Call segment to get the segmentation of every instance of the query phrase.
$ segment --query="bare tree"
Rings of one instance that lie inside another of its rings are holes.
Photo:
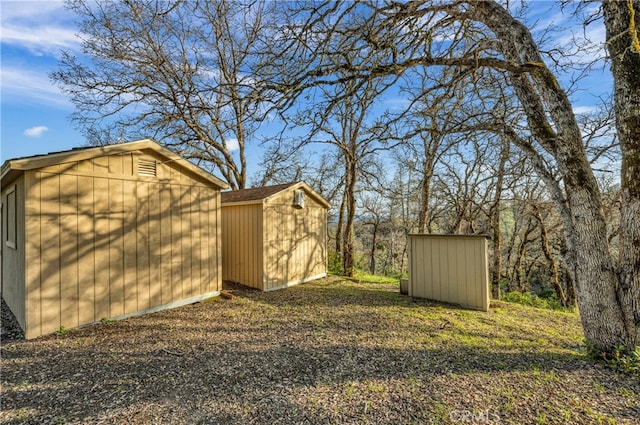
[[[401,92],[407,95],[410,100],[409,106],[394,119],[406,130],[394,136],[403,141],[401,146],[407,151],[404,155],[405,161],[414,163],[417,170],[421,171],[422,176],[419,183],[420,204],[417,218],[418,220],[417,231],[421,233],[430,232],[430,224],[433,218],[430,207],[432,190],[431,186],[436,166],[445,152],[455,140],[448,136],[452,129],[453,124],[462,107],[463,100],[456,96],[456,79],[461,76],[439,75],[432,75],[427,67],[410,70],[404,76],[404,82]]]
[[[637,177],[640,166],[640,104],[640,85],[635,73],[640,64],[640,45],[635,14],[640,11],[640,1],[603,1],[607,42],[614,76],[616,124],[622,155],[621,185],[622,189],[620,257],[617,263],[611,255],[606,236],[606,220],[602,212],[602,195],[588,159],[582,136],[568,96],[544,61],[542,53],[528,28],[496,1],[434,1],[369,3],[345,6],[331,2],[320,4],[315,3],[301,15],[299,30],[324,40],[321,48],[305,49],[305,43],[295,43],[297,53],[303,57],[304,71],[284,82],[285,90],[295,90],[320,84],[340,84],[346,79],[365,81],[384,76],[399,75],[416,66],[451,67],[462,69],[491,68],[504,74],[518,100],[527,121],[526,132],[507,134],[512,143],[526,154],[547,186],[563,219],[569,268],[576,286],[577,299],[586,336],[596,350],[609,351],[622,344],[630,349],[640,344],[640,202],[640,181]],[[339,59],[346,52],[363,50],[376,52],[380,60],[373,64],[357,64]],[[336,53],[330,40],[337,35],[353,40],[350,45],[341,45],[341,51]],[[348,20],[353,16],[367,16],[366,28],[358,19]]]
[[[547,226],[543,217],[541,209],[539,205],[534,203],[531,205],[532,209],[532,215],[538,223],[540,234],[540,243],[544,256],[548,262],[551,275],[551,282],[558,298],[562,306],[567,307],[569,306],[569,300],[568,300],[560,280],[559,265],[555,257],[551,251]]]
[[[74,120],[95,143],[95,135],[116,134],[120,137],[152,137],[174,150],[208,168],[217,168],[232,188],[243,188],[246,183],[246,146],[267,110],[265,98],[259,95],[254,65],[264,39],[269,2],[255,2],[154,0],[134,1],[101,1],[69,0],[66,5],[78,16],[83,49],[81,58],[65,52],[58,68],[51,76],[69,96],[76,108]],[[118,139],[104,137],[97,143],[116,143]]]
[[[492,297],[496,299],[500,299],[500,290],[502,263],[501,245],[502,241],[501,236],[501,219],[500,221],[502,195],[507,162],[510,156],[510,143],[501,138],[502,145],[500,150],[499,161],[496,173],[496,179],[493,199],[491,201],[488,214],[491,228],[493,251],[493,257],[491,281]]]
[[[488,229],[487,215],[484,206],[489,204],[492,189],[495,184],[495,175],[487,172],[499,156],[500,146],[496,144],[497,138],[493,137],[493,142],[483,138],[478,134],[473,134],[460,140],[448,150],[441,160],[441,167],[436,176],[439,181],[439,201],[446,203],[448,211],[445,220],[440,223],[440,227],[445,233],[458,234],[474,234],[485,233]]]
[[[366,195],[362,201],[362,208],[363,212],[362,217],[362,224],[371,227],[371,237],[369,255],[369,271],[372,275],[376,273],[376,252],[378,248],[379,240],[379,233],[382,226],[389,219],[386,215],[388,208],[384,199],[379,193],[371,193],[373,194]]]
[[[371,106],[388,85],[372,80],[357,90],[350,81],[339,90],[347,90],[348,95],[344,96],[338,93],[325,93],[326,98],[341,97],[339,102],[330,102],[328,108],[309,115],[315,137],[327,137],[322,142],[333,146],[339,150],[344,170],[344,183],[341,204],[339,222],[338,231],[342,238],[337,238],[337,243],[341,243],[341,249],[336,251],[343,253],[343,265],[345,273],[350,277],[354,272],[353,254],[353,231],[357,205],[356,194],[358,187],[358,180],[365,176],[371,163],[378,152],[386,147],[367,118],[370,113]]]
[[[354,270],[354,257],[353,236],[357,205],[356,195],[359,189],[359,182],[364,179],[376,179],[377,173],[370,171],[379,169],[376,162],[379,153],[392,147],[385,135],[387,127],[380,124],[381,118],[372,115],[379,97],[397,81],[395,77],[383,77],[364,80],[346,78],[333,85],[319,85],[307,87],[296,87],[292,94],[288,92],[282,101],[285,107],[283,115],[288,123],[299,129],[308,129],[293,151],[297,152],[307,147],[320,145],[336,151],[342,171],[340,183],[342,190],[339,204],[338,221],[336,233],[336,252],[342,255],[344,273],[352,277]],[[337,37],[330,40],[331,47],[339,52],[339,60],[359,66],[372,65],[377,59],[377,54],[371,50],[367,51],[341,50],[342,45],[350,45],[352,39]],[[280,60],[288,72],[306,67],[305,57],[296,57],[296,61],[291,61],[292,54],[283,54],[282,50],[283,46],[277,46],[272,48],[269,63],[276,63]],[[306,43],[312,48],[322,49],[322,34],[317,34],[307,34]],[[290,28],[286,25],[281,38],[287,48],[288,37],[298,29],[295,19]],[[366,27],[369,21],[360,16],[355,16],[353,20]],[[261,72],[266,73],[270,67],[264,67]],[[301,104],[294,104],[295,100],[302,100]]]

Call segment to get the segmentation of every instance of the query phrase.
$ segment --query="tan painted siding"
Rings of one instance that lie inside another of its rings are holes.
[[[253,204],[251,205],[239,205],[223,206],[221,210],[222,218],[222,271],[223,279],[243,284],[258,289],[263,289],[263,236],[262,204]]]
[[[78,219],[77,228],[78,232],[77,236],[78,282],[79,315],[78,320],[79,323],[89,323],[96,320],[96,294],[97,290],[96,279],[96,247],[95,242],[97,238],[95,234],[96,226],[94,195],[95,191],[95,178],[86,176],[78,176],[78,206],[77,215]]]
[[[223,279],[238,282],[265,291],[277,289],[327,275],[327,221],[326,208],[307,196],[305,208],[301,209],[293,207],[293,195],[295,188],[288,189],[269,197],[264,203],[238,204],[222,204],[222,265]]]
[[[27,311],[23,323],[27,339],[58,330],[60,326],[73,327],[106,318],[126,315],[220,290],[221,282],[219,255],[219,212],[209,210],[219,207],[219,192],[197,179],[180,173],[180,167],[158,163],[158,177],[136,175],[138,153],[126,153],[72,163],[55,165],[25,173],[28,186],[26,209],[19,217],[28,217],[25,239],[28,258],[26,269],[26,288]],[[3,287],[5,280],[5,267],[3,267]]]
[[[161,198],[162,194],[160,184],[153,182],[149,182],[146,186],[147,191],[146,212],[148,218],[147,223],[147,238],[146,243],[148,247],[148,263],[142,262],[138,265],[142,271],[148,264],[148,273],[141,271],[142,276],[148,275],[149,285],[149,297],[148,302],[149,306],[159,305],[163,304],[162,299],[163,272],[162,255],[162,247],[161,243],[162,235],[161,218],[162,214],[161,205]],[[144,235],[140,234],[140,238],[143,239]],[[141,247],[139,249],[143,250],[145,248]],[[141,226],[143,222],[141,219]]]
[[[25,295],[27,312],[29,310],[28,324],[21,325],[23,329],[27,329],[34,335],[41,335],[42,295],[42,273],[38,272],[42,269],[41,247],[43,243],[41,236],[41,231],[42,221],[38,218],[40,214],[41,184],[40,180],[35,178],[35,173],[31,172],[24,173],[26,187],[25,204],[25,257],[26,263],[21,265],[25,278]],[[30,337],[26,333],[25,337]]]
[[[25,210],[24,200],[25,192],[25,179],[21,176],[2,191],[2,242],[3,265],[1,270],[2,276],[2,296],[13,312],[21,326],[25,326],[26,321],[25,282],[24,266],[25,262],[25,247],[24,243],[25,231],[25,222],[24,218]]]
[[[208,276],[211,276],[211,283],[216,285],[215,290],[222,291],[223,267],[222,256],[222,228],[223,224],[221,198],[220,192],[217,192],[215,197],[209,198],[209,211],[215,212],[215,216],[209,212],[208,216],[209,224],[207,231],[211,239],[217,241],[215,244],[211,243],[208,244],[209,251],[208,262]],[[210,289],[214,290],[212,286]]]
[[[319,275],[326,274],[327,255],[326,250],[326,210],[314,204],[311,200],[307,200],[305,208],[301,209],[296,208],[290,203],[271,203],[265,206],[264,215],[265,224],[264,228],[265,250],[264,290],[270,290],[294,283],[298,283]]]
[[[409,235],[409,295],[414,297],[432,299],[461,305],[472,308],[486,311],[489,307],[489,289],[487,243],[486,238],[477,236],[437,235]]]

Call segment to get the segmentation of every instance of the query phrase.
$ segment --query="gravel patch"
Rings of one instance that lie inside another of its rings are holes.
[[[15,317],[3,299],[1,299],[0,314],[0,343],[3,344],[12,341],[20,340],[24,338],[24,334]]]
[[[0,423],[141,424],[320,424],[558,423],[579,424],[601,423],[640,424],[640,383],[632,376],[617,374],[585,358],[577,344],[581,335],[577,315],[543,312],[502,302],[485,314],[434,303],[412,300],[399,294],[397,285],[353,283],[332,277],[268,294],[226,284],[225,291],[233,295],[157,313],[26,341],[14,339],[3,343],[1,364],[2,404]]]

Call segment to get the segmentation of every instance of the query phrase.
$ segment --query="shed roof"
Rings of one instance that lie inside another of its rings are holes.
[[[0,173],[0,177],[3,182],[13,180],[15,176],[25,171],[68,162],[86,160],[107,155],[137,151],[152,151],[204,180],[221,189],[229,188],[227,184],[179,155],[162,146],[149,138],[137,141],[98,147],[76,148],[69,150],[6,160],[3,164]]]
[[[325,199],[304,182],[292,182],[283,184],[244,189],[224,192],[221,193],[221,200],[222,204],[252,204],[263,203],[276,196],[281,192],[287,189],[296,189],[303,188],[309,195],[326,208],[332,207]]]

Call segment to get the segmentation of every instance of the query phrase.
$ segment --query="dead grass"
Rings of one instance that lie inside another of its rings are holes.
[[[237,423],[282,424],[387,423],[391,424],[488,423],[638,424],[640,417],[640,384],[635,377],[616,374],[585,358],[581,346],[583,335],[576,314],[536,309],[508,303],[496,303],[487,314],[400,296],[396,285],[385,283],[358,283],[333,277],[268,294],[228,287],[233,299],[220,298],[168,311],[28,341],[11,342],[2,346],[2,407],[0,423]]]

